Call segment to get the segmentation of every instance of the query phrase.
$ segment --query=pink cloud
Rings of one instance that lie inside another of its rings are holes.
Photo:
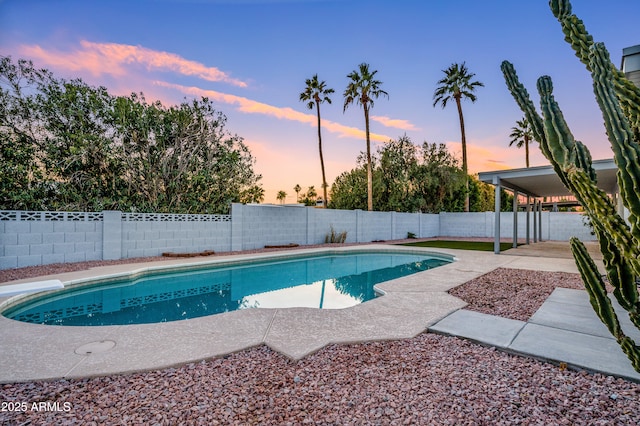
[[[525,167],[525,149],[509,148],[479,140],[472,140],[467,143],[468,172],[474,174],[479,172],[500,170]],[[549,164],[535,143],[530,146],[530,160],[531,166],[544,165]],[[460,142],[448,141],[446,144],[450,152],[454,154],[459,160],[461,166],[462,152]]]
[[[396,128],[404,130],[416,131],[421,130],[407,120],[397,119],[392,119],[386,116],[371,116],[371,119],[375,121],[380,123],[385,126],[388,127]]]
[[[226,73],[215,67],[208,67],[201,63],[185,59],[178,55],[169,52],[157,51],[139,46],[111,43],[96,43],[82,40],[78,49],[71,51],[47,50],[37,45],[24,45],[19,48],[21,54],[49,65],[74,71],[88,70],[94,75],[108,74],[118,76],[127,75],[126,65],[135,64],[141,64],[149,70],[167,70],[183,75],[194,76],[209,81],[220,81],[240,87],[246,87],[247,83],[231,77]]]
[[[227,94],[212,90],[207,90],[196,87],[190,87],[161,81],[157,81],[153,84],[174,89],[188,95],[200,97],[206,97],[215,101],[237,106],[239,111],[266,115],[282,119],[304,123],[314,126],[316,125],[316,116],[312,114],[308,114],[297,111],[289,107],[278,107],[263,103],[243,97]],[[322,120],[322,129],[334,133],[341,137],[365,138],[365,132],[357,128],[347,126],[328,120]],[[370,135],[371,140],[381,142],[385,142],[391,139],[389,136],[372,133]]]

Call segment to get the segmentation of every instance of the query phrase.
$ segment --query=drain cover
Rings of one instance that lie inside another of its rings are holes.
[[[115,346],[116,342],[111,340],[104,340],[98,341],[88,343],[77,348],[75,351],[76,354],[84,355],[88,355],[92,354],[105,352],[109,350]]]

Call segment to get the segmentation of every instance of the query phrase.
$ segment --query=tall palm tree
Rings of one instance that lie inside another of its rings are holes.
[[[361,63],[358,70],[352,71],[347,77],[350,81],[344,93],[345,101],[343,111],[344,112],[350,104],[355,103],[363,107],[365,119],[365,129],[367,154],[367,196],[368,210],[373,211],[372,191],[373,193],[370,139],[369,122],[369,110],[374,104],[374,100],[383,95],[388,98],[388,93],[380,88],[382,82],[374,79],[377,70],[369,71],[369,65],[365,63]]]
[[[293,188],[296,193],[296,202],[299,202],[299,194],[302,188],[301,187],[299,184],[296,184],[294,188]]]
[[[532,130],[526,118],[521,119],[516,121],[516,126],[512,128],[512,132],[509,136],[512,138],[509,144],[510,147],[515,143],[517,148],[522,148],[523,144],[525,148],[526,162],[526,167],[529,168],[529,142],[533,140]]]
[[[325,81],[319,81],[316,73],[312,78],[305,81],[306,87],[299,97],[300,101],[306,102],[307,107],[312,110],[315,105],[317,114],[317,120],[319,147],[319,151],[322,174],[322,184],[324,192],[324,197],[323,202],[325,209],[327,206],[327,187],[322,148],[321,127],[320,104],[324,102],[331,104],[330,94],[334,93],[334,89],[324,87],[326,86]]]
[[[279,200],[281,204],[284,204],[284,199],[285,201],[286,195],[287,195],[285,191],[282,190],[278,191],[278,192],[276,197],[278,201]]]
[[[475,102],[476,98],[474,91],[477,87],[482,87],[485,85],[478,81],[470,81],[476,74],[470,73],[463,62],[462,64],[455,63],[445,70],[443,70],[445,77],[438,81],[439,86],[435,89],[433,107],[440,103],[443,109],[451,99],[454,99],[457,107],[459,118],[461,134],[462,153],[463,157],[462,162],[462,166],[466,182],[465,212],[469,212],[469,189],[468,170],[465,129],[461,104],[461,100],[465,98]]]

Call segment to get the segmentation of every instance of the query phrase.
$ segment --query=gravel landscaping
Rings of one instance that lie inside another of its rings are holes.
[[[453,289],[449,293],[462,299],[469,304],[465,309],[522,321],[527,321],[538,309],[556,287],[585,290],[579,274],[556,272],[530,271],[514,269],[499,268],[491,272],[479,277]]]
[[[265,346],[259,346],[224,357],[157,371],[97,378],[0,385],[0,424],[13,425],[89,424],[246,425],[320,424],[389,425],[413,424],[436,425],[498,425],[502,424],[545,425],[629,425],[640,424],[640,384],[603,375],[569,370],[555,365],[504,353],[457,338],[424,333],[413,339],[329,346],[299,361],[293,361]],[[582,288],[578,274],[529,271],[500,268],[450,291],[468,302],[470,309],[520,320],[530,317],[555,287]]]

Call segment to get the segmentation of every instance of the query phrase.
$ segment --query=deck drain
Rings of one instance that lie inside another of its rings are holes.
[[[115,346],[117,342],[110,340],[104,340],[98,341],[88,343],[77,348],[75,351],[76,354],[87,355],[105,352],[109,350]]]

